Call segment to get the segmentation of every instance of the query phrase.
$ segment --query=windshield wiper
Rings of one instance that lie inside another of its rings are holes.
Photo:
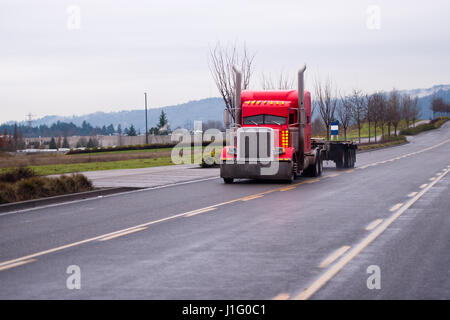
[[[258,126],[260,125],[256,122],[252,120],[249,120],[249,122],[253,123],[253,124]]]
[[[269,120],[271,121],[267,123],[274,123],[280,126],[281,126],[281,123],[279,123],[274,120]]]

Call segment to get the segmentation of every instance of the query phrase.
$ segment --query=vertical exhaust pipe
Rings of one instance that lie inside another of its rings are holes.
[[[234,125],[236,126],[240,126],[242,122],[242,116],[241,101],[241,97],[242,77],[242,73],[234,66],[233,65],[233,70],[235,74],[235,99],[234,104],[235,110]]]
[[[299,131],[298,135],[299,139],[298,144],[298,158],[297,160],[298,168],[304,170],[304,152],[305,142],[304,131],[306,124],[306,115],[304,107],[304,71],[307,69],[305,64],[298,70],[298,113]]]

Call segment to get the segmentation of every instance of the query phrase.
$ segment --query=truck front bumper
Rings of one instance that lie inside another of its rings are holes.
[[[236,163],[238,162],[230,163],[228,162],[220,164],[220,176],[223,178],[235,178],[258,179],[283,180],[288,180],[292,177],[293,165],[292,161],[285,161],[271,162],[266,164],[260,163]]]

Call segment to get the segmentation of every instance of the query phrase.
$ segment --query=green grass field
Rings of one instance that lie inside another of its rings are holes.
[[[143,153],[150,152],[148,153],[157,152],[170,151],[174,148],[171,147],[167,147],[169,148],[162,148],[148,149],[132,150],[112,151],[95,152],[89,153],[84,153],[72,154],[72,156],[80,156],[85,155],[83,156],[89,155],[108,154],[108,155],[115,154],[128,154],[139,153]]]
[[[347,135],[347,139],[354,139],[352,140],[358,139],[358,129],[356,128],[350,128],[352,129],[348,129]],[[368,138],[369,136],[369,128],[368,123],[364,123],[361,127],[361,138]],[[406,123],[403,119],[399,124],[397,130],[397,135],[401,129],[407,128],[406,127]],[[373,138],[375,137],[375,127],[373,123],[371,123],[370,130],[370,137]],[[377,126],[376,134],[377,136],[382,134],[381,126]],[[388,132],[388,127],[386,124],[384,127],[384,133],[387,134]],[[343,139],[343,131],[341,128],[340,132]],[[395,127],[391,126],[391,132],[393,132],[394,128]],[[412,122],[411,120],[410,127],[413,126]]]
[[[161,157],[163,158],[143,159],[136,159],[119,161],[97,162],[66,164],[45,165],[33,166],[27,166],[32,169],[39,175],[48,175],[90,171],[104,170],[123,169],[128,169],[152,167],[174,165],[172,162],[170,157]],[[0,173],[7,171],[9,168],[0,168]]]

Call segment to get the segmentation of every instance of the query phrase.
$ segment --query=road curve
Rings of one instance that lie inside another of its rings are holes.
[[[217,179],[122,194],[0,215],[0,299],[93,299],[97,298],[130,299],[389,299],[450,299],[450,215],[450,124],[446,123],[442,128],[411,137],[409,144],[359,154],[356,169],[340,170],[327,166],[321,179],[299,178],[292,185],[244,180],[227,186]],[[68,266],[77,265],[81,271],[80,290],[67,288]],[[379,272],[379,288],[372,288],[367,282],[375,267]]]

